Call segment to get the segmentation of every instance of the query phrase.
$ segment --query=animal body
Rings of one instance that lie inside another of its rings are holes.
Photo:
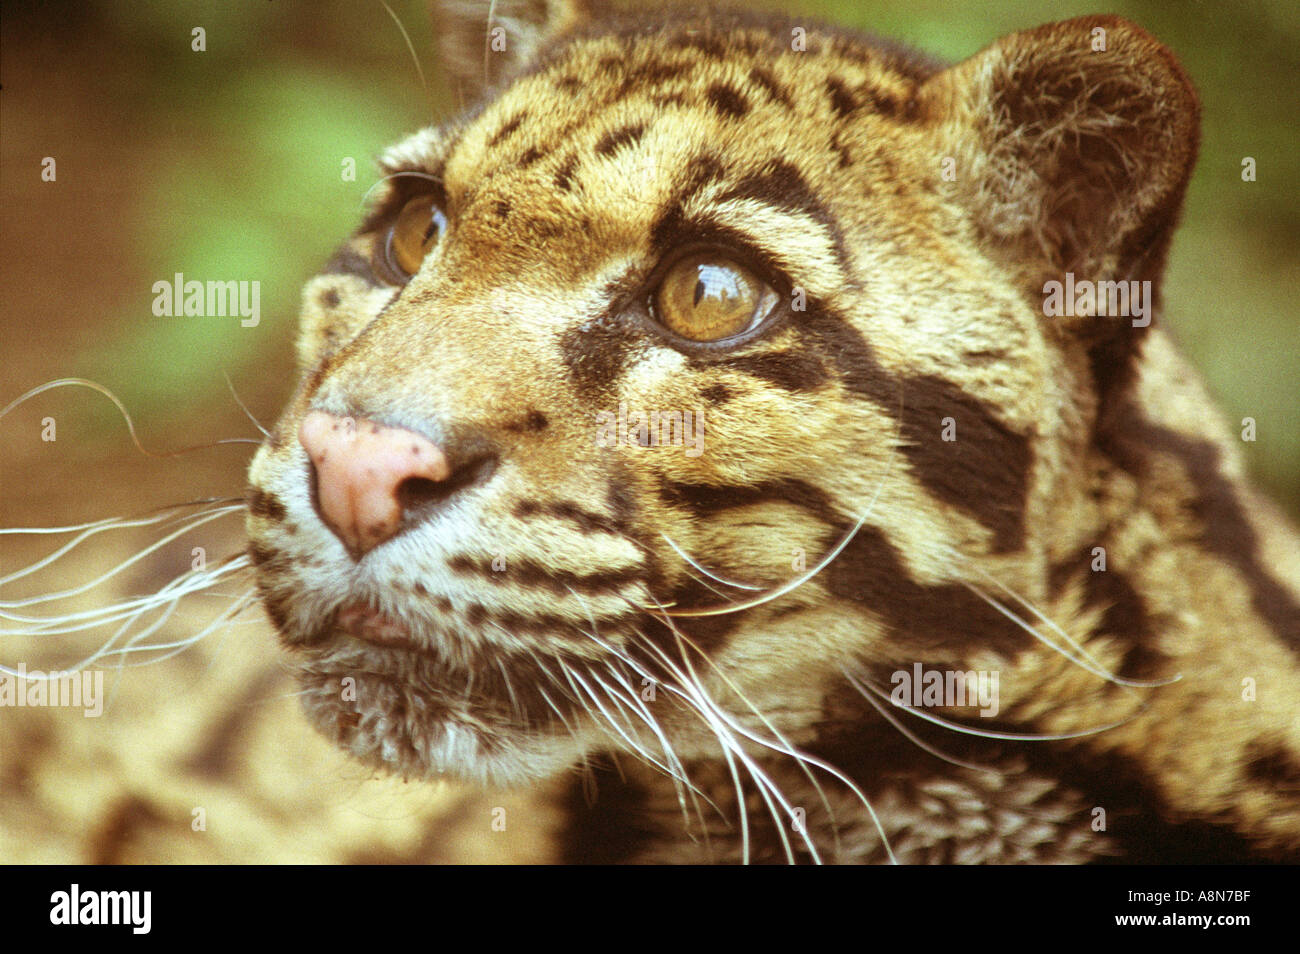
[[[442,4],[441,54],[467,110],[388,149],[369,216],[303,294],[298,389],[251,465],[247,527],[260,595],[297,674],[308,719],[354,758],[412,780],[446,776],[503,786],[561,785],[560,857],[576,861],[1082,862],[1295,860],[1300,849],[1300,549],[1294,529],[1244,480],[1237,440],[1162,327],[1162,271],[1198,146],[1198,96],[1174,55],[1137,25],[1112,16],[1087,17],[1013,33],[952,67],[880,40],[812,23],[688,5],[634,11],[556,1]]]

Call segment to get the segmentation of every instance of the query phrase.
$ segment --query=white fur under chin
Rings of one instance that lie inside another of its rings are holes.
[[[350,740],[339,737],[337,704],[325,704],[303,696],[303,708],[313,725],[350,755],[364,763],[410,780],[446,778],[488,786],[517,787],[552,777],[580,760],[584,747],[572,737],[543,736],[521,730],[522,744],[516,745],[498,736],[485,746],[483,730],[451,720],[431,721],[420,726],[420,738],[414,741],[406,726],[384,715],[369,715]]]

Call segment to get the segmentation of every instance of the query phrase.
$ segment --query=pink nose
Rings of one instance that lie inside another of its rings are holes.
[[[416,479],[438,483],[448,480],[451,470],[446,457],[437,445],[418,433],[361,418],[341,417],[313,410],[306,415],[299,430],[299,440],[314,465],[318,510],[324,520],[355,556],[360,556],[395,535],[402,528],[405,512],[399,491],[405,482]]]

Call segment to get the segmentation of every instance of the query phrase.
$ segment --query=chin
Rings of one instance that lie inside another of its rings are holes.
[[[409,780],[447,779],[489,786],[512,787],[550,778],[582,759],[586,747],[561,724],[541,727],[477,712],[463,698],[455,701],[439,690],[427,692],[369,672],[334,670],[309,664],[299,671],[300,697],[304,711],[315,728],[346,753],[366,765]]]

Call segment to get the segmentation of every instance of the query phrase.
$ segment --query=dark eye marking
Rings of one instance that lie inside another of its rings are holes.
[[[369,286],[376,287],[381,283],[370,261],[349,245],[345,245],[337,251],[322,269],[322,274],[350,275],[361,279]]]

